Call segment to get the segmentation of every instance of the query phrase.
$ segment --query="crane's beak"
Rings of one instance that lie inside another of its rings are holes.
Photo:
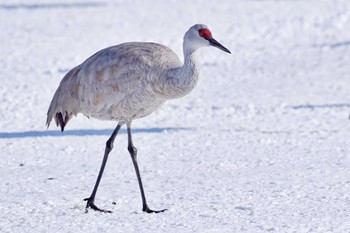
[[[208,40],[210,45],[220,49],[226,52],[231,54],[231,52],[217,41],[215,39],[211,38]]]

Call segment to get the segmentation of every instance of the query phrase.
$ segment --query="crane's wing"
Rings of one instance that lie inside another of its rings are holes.
[[[74,68],[67,73],[62,80],[51,102],[47,115],[47,127],[54,117],[57,126],[60,125],[62,131],[69,120],[80,112],[89,117],[89,116],[101,119],[118,119],[119,115],[127,114],[124,109],[117,106],[128,98],[126,98],[134,93],[151,87],[157,80],[165,75],[166,70],[180,65],[181,63],[173,51],[164,46],[153,43],[137,43],[133,42],[111,47],[101,50],[89,58],[80,65]],[[161,62],[163,58],[168,59],[174,62]]]
[[[55,93],[48,110],[47,115],[47,119],[46,123],[49,128],[49,126],[51,121],[54,116],[57,127],[59,124],[63,132],[65,126],[74,113],[76,115],[79,111],[79,106],[76,101],[69,101],[73,99],[73,96],[76,96],[75,91],[79,86],[77,79],[79,73],[81,69],[81,64],[71,70],[65,75]]]

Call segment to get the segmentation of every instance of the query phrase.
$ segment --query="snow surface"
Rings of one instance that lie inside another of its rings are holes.
[[[344,0],[275,1],[271,0],[183,1],[80,1],[76,0],[52,1],[10,1],[0,0],[0,147],[0,232],[281,232],[350,232],[350,122],[348,118],[350,111],[350,1]],[[99,207],[113,210],[112,215],[91,211],[84,213],[84,198],[90,195],[102,159],[105,143],[117,123],[88,119],[80,115],[69,123],[63,135],[54,125],[47,130],[45,126],[47,108],[60,81],[66,72],[95,52],[105,47],[128,41],[154,41],[167,45],[182,56],[182,38],[187,29],[195,23],[205,23],[210,27],[215,38],[232,51],[232,56],[214,48],[205,48],[200,51],[202,67],[199,84],[191,94],[181,99],[170,101],[152,115],[134,122],[134,142],[139,152],[139,162],[149,206],[155,209],[169,208],[166,212],[159,214],[146,214],[141,211],[141,200],[135,174],[127,149],[126,129],[118,135],[97,195],[96,203]]]

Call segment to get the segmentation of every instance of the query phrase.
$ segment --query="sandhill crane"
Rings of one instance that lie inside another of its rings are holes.
[[[122,126],[126,123],[128,136],[128,148],[136,173],[142,199],[143,211],[149,213],[159,213],[167,209],[153,210],[148,207],[137,162],[137,151],[132,141],[131,124],[134,119],[145,117],[153,112],[167,100],[181,97],[189,93],[197,84],[199,72],[199,65],[196,58],[196,52],[199,47],[214,46],[230,54],[230,51],[215,40],[207,26],[202,24],[196,24],[185,33],[183,44],[184,62],[183,64],[172,50],[160,44],[147,42],[133,42],[125,43],[100,50],[82,63],[71,70],[65,75],[54,95],[47,113],[47,127],[49,127],[51,120],[55,119],[56,125],[61,127],[62,133],[70,118],[82,112],[85,116],[105,120],[115,120],[119,122],[106,143],[104,155],[100,170],[90,198],[86,198],[86,213],[89,208],[103,212],[112,212],[98,208],[95,204],[95,197],[109,154],[112,150],[115,138]]]

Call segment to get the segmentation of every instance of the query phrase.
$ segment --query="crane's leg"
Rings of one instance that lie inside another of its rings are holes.
[[[135,146],[133,145],[130,126],[129,124],[127,128],[128,136],[128,150],[131,156],[132,160],[136,173],[138,181],[141,194],[143,208],[141,209],[145,212],[150,213],[158,213],[163,212],[168,209],[159,210],[159,211],[152,210],[148,207],[142,183],[138,165],[137,160],[137,150]]]
[[[86,213],[88,212],[88,208],[90,208],[97,211],[109,213],[112,213],[112,211],[106,210],[101,209],[97,207],[94,203],[95,198],[97,190],[101,180],[108,157],[109,154],[113,148],[113,145],[115,138],[119,131],[123,123],[118,123],[117,127],[115,129],[110,137],[107,141],[106,144],[105,151],[103,159],[99,173],[94,187],[91,195],[89,198],[85,198],[84,201],[87,201],[86,208]]]

